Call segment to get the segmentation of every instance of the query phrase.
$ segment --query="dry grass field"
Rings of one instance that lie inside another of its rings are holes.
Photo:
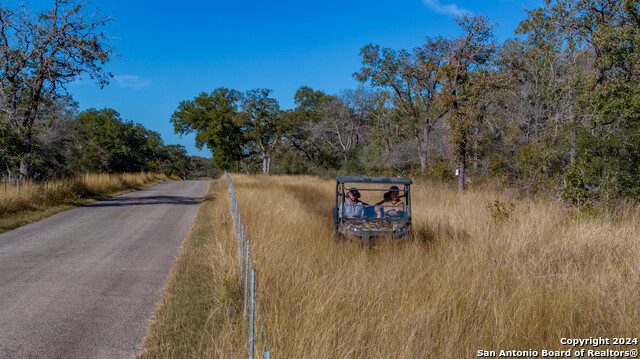
[[[476,358],[478,350],[566,350],[572,347],[560,344],[561,338],[618,337],[637,337],[640,333],[640,270],[639,219],[633,210],[617,218],[582,216],[553,203],[516,200],[501,194],[478,190],[459,195],[453,188],[421,182],[413,186],[414,238],[399,244],[384,243],[368,248],[352,242],[335,244],[330,214],[335,183],[311,177],[231,175],[235,191],[252,249],[272,358]],[[209,203],[205,219],[212,240],[197,251],[206,254],[213,300],[201,308],[205,330],[196,334],[199,339],[187,357],[243,358],[245,348],[239,292],[236,240],[233,236],[226,179],[220,179],[212,187],[217,199]],[[175,357],[177,345],[157,342],[146,347],[165,347],[165,351],[150,351],[149,357]],[[639,345],[601,347],[597,349],[637,349]]]
[[[104,198],[124,191],[138,189],[168,179],[165,175],[154,173],[134,173],[112,174],[104,173],[100,174],[88,173],[67,179],[51,181],[42,183],[26,182],[19,186],[0,183],[0,233],[31,222],[38,220],[80,204],[87,203],[87,200]]]

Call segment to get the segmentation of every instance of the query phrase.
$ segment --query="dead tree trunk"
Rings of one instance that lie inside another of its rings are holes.
[[[19,176],[19,181],[22,182],[29,179],[31,174],[31,165],[30,161],[32,150],[31,132],[23,139],[22,157],[20,161]]]
[[[271,158],[268,154],[264,153],[263,156],[263,166],[262,171],[263,169],[263,174],[269,175],[270,171],[271,162]]]

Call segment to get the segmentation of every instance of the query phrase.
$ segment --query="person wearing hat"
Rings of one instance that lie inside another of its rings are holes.
[[[405,205],[401,199],[399,192],[399,188],[395,185],[390,187],[389,191],[384,194],[384,199],[375,205],[392,206],[394,207],[386,208],[378,214],[382,217],[383,211],[385,216],[398,216],[402,214]]]
[[[341,204],[339,212],[339,217],[354,218],[358,218],[363,216],[364,212],[363,202],[359,201],[360,195],[358,189],[350,189],[347,193],[347,199]]]

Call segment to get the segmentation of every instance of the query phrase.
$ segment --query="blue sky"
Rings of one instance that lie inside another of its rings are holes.
[[[169,120],[180,102],[222,86],[242,91],[256,88],[270,88],[283,109],[292,108],[295,91],[303,85],[332,94],[358,86],[352,74],[360,69],[359,49],[368,43],[395,48],[412,48],[421,44],[426,36],[456,37],[459,33],[452,17],[464,11],[489,16],[499,25],[495,31],[497,43],[514,36],[514,30],[526,15],[524,10],[540,6],[541,0],[502,0],[482,1],[442,0],[350,0],[315,2],[282,0],[260,1],[237,1],[93,0],[89,4],[105,14],[112,14],[117,18],[105,29],[113,38],[113,46],[117,54],[105,68],[115,76],[107,87],[101,90],[90,81],[80,80],[68,87],[81,109],[110,107],[119,112],[123,119],[134,121],[161,134],[166,144],[183,144],[190,154],[210,157],[209,150],[198,151],[194,145],[194,136],[176,136]],[[53,1],[31,0],[27,4],[35,9],[50,7]]]

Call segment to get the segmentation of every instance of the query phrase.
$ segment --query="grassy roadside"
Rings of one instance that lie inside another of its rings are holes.
[[[198,211],[196,219],[186,239],[182,245],[160,302],[149,327],[144,341],[143,350],[136,358],[177,358],[236,357],[232,349],[237,344],[234,336],[240,338],[242,294],[234,268],[225,268],[224,263],[228,263],[229,259],[216,260],[215,258],[233,253],[229,239],[231,234],[231,219],[229,211],[229,199],[226,181],[218,179],[210,182],[208,193]],[[220,338],[218,333],[225,333],[225,338]],[[221,343],[230,343],[230,346],[220,346]]]
[[[0,233],[2,233],[76,207],[141,189],[150,187],[168,179],[165,175],[153,173],[131,173],[129,174],[88,174],[64,181],[60,180],[41,184],[34,184],[28,183],[23,185],[19,193],[16,186],[4,186],[4,190],[0,192]]]

